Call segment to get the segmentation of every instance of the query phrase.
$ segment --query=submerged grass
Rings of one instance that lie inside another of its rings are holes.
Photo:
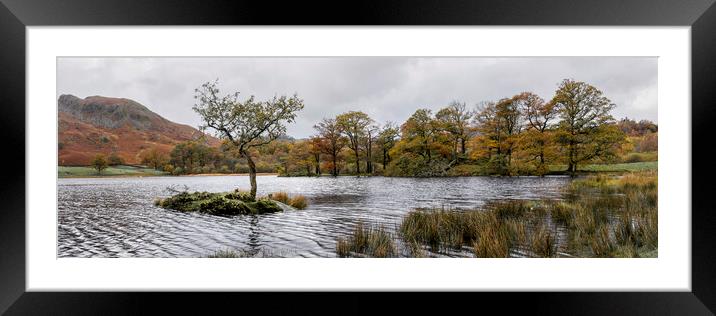
[[[269,258],[282,257],[286,255],[286,253],[280,252],[276,252],[261,248],[259,249],[248,250],[244,249],[225,249],[219,250],[207,256],[207,258]]]
[[[366,226],[362,223],[358,223],[354,229],[351,235],[346,238],[339,238],[337,241],[336,252],[339,257],[375,257],[379,258],[394,257],[398,254],[392,235],[382,226]]]

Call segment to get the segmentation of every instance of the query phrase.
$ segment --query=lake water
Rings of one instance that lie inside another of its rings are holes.
[[[58,257],[204,257],[218,250],[234,249],[258,256],[303,257],[335,257],[336,238],[349,234],[357,223],[380,223],[393,232],[406,213],[416,208],[437,207],[468,209],[478,207],[492,199],[522,199],[557,198],[561,196],[563,187],[571,180],[567,177],[504,177],[416,178],[352,177],[290,178],[271,176],[258,176],[258,196],[280,191],[307,196],[309,205],[307,209],[254,216],[224,217],[171,211],[154,206],[154,199],[172,195],[170,188],[193,191],[223,192],[238,188],[249,190],[248,176],[188,176],[182,177],[83,178],[81,179],[58,179]]]

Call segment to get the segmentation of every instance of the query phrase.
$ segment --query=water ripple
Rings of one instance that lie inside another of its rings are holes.
[[[560,188],[570,179],[562,177],[524,177],[502,178],[481,177],[416,179],[412,178],[355,177],[289,178],[270,176],[258,177],[259,196],[278,191],[305,195],[310,205],[307,209],[255,216],[220,217],[203,214],[188,214],[159,208],[153,205],[154,199],[171,196],[170,187],[187,187],[191,191],[223,192],[238,188],[248,190],[248,178],[244,176],[182,177],[60,179],[58,183],[58,253],[60,257],[201,257],[223,249],[241,249],[254,254],[264,253],[274,256],[303,257],[335,257],[335,238],[347,235],[358,222],[383,224],[392,233],[409,210],[422,207],[475,208],[492,199],[529,199],[560,196]]]

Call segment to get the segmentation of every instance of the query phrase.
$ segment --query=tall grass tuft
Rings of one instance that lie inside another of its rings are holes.
[[[289,204],[289,197],[288,193],[284,192],[276,192],[268,195],[269,198],[275,201],[277,201],[285,204]]]
[[[301,210],[306,208],[308,204],[306,199],[305,196],[301,195],[296,195],[291,198],[290,199],[288,204],[297,209]]]
[[[390,257],[394,257],[398,254],[393,240],[393,236],[385,230],[384,226],[371,226],[367,227],[361,223],[358,223],[350,236],[346,238],[339,238],[337,241],[336,252],[339,257],[347,257],[362,256],[382,258]]]
[[[228,249],[226,250],[219,250],[208,256],[208,258],[247,258],[246,254],[242,252],[238,252],[233,250]]]
[[[487,258],[502,258],[509,257],[509,250],[511,245],[510,241],[510,237],[507,229],[493,213],[488,213],[492,215],[486,216],[487,221],[483,223],[484,225],[476,232],[477,239],[473,241],[473,252],[476,257]]]
[[[297,209],[305,209],[308,205],[306,197],[302,195],[297,195],[291,196],[285,192],[276,192],[268,195],[268,198],[275,201],[280,202],[284,204],[289,205]]]
[[[615,249],[615,245],[611,238],[609,228],[605,225],[600,225],[597,229],[590,242],[591,249],[594,256],[599,257],[608,257]]]
[[[536,255],[540,257],[554,257],[556,253],[557,249],[556,238],[554,230],[550,228],[543,223],[541,223],[535,227],[531,235],[530,242],[531,247],[531,251]]]

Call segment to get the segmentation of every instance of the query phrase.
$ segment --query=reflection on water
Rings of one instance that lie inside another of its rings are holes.
[[[384,224],[389,230],[394,230],[406,213],[413,209],[425,207],[470,208],[478,207],[491,199],[527,199],[559,197],[563,186],[570,180],[565,177],[525,177],[503,178],[481,177],[443,178],[324,177],[318,178],[285,178],[273,176],[261,176],[257,178],[259,195],[280,191],[305,195],[310,205],[307,209],[255,216],[224,217],[183,213],[161,209],[153,205],[154,199],[172,195],[170,188],[186,188],[191,191],[221,192],[239,188],[248,190],[248,178],[244,176],[193,176],[181,177],[58,179],[58,256],[63,257],[202,257],[222,249],[241,249],[251,255],[266,253],[276,256],[305,257],[335,257],[335,239],[348,234],[357,222]]]

